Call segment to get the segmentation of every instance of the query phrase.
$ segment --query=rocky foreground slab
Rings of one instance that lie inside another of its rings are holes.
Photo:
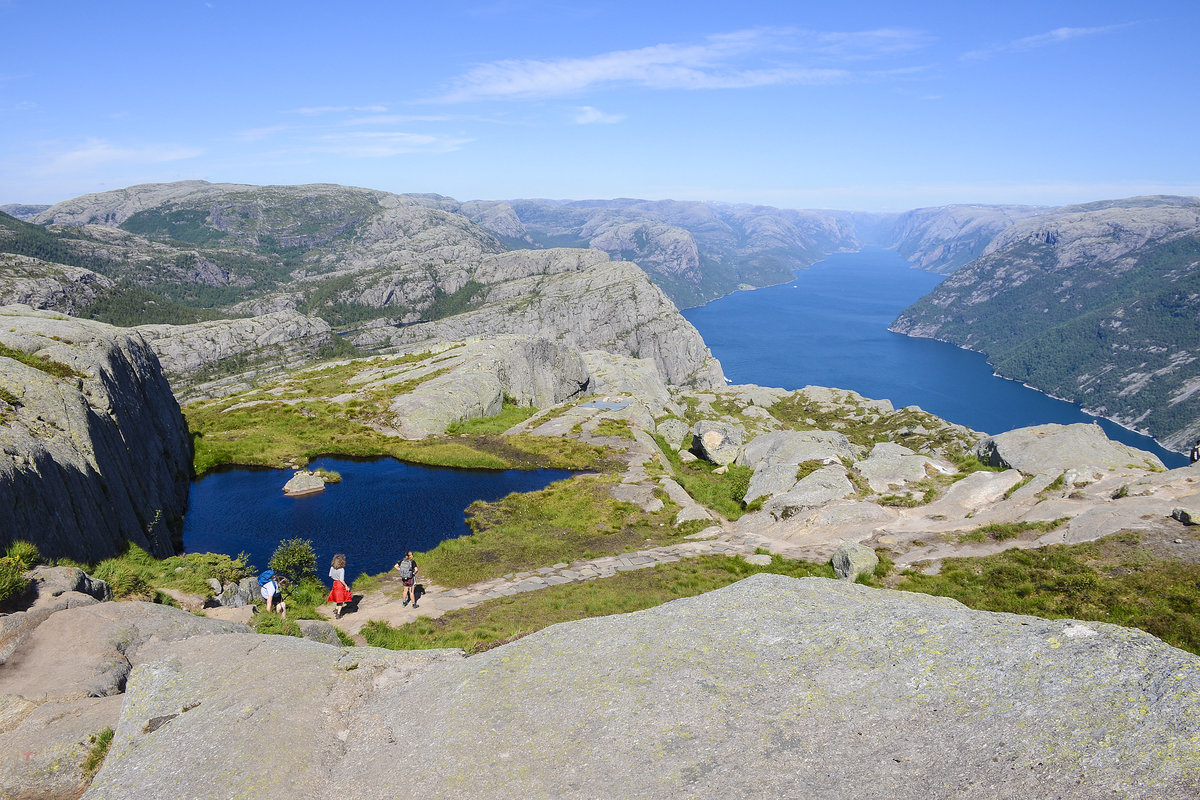
[[[1199,722],[1200,660],[1139,631],[1107,625],[970,611],[953,600],[881,590],[821,579],[798,580],[762,574],[712,593],[632,614],[558,625],[468,659],[449,651],[393,653],[370,648],[343,649],[285,637],[221,635],[188,638],[132,672],[112,751],[85,798],[228,798],[281,792],[291,798],[414,796],[424,798],[632,797],[1017,798],[1185,798],[1200,794],[1200,743],[1193,737]]]

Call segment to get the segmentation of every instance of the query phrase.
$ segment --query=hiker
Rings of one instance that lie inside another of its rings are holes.
[[[262,597],[267,601],[267,612],[273,612],[277,607],[282,619],[286,620],[286,605],[283,599],[281,587],[282,579],[276,577],[272,570],[268,570],[259,577]]]
[[[329,576],[333,581],[333,587],[326,600],[335,604],[335,619],[342,615],[344,605],[352,602],[352,596],[344,581],[344,571],[346,559],[344,554],[336,554],[332,560]]]
[[[1200,461],[1200,440],[1197,440],[1193,446],[1190,453],[1190,463],[1194,464]]]
[[[415,595],[415,582],[418,569],[412,551],[407,551],[403,559],[394,565],[395,569],[399,571],[404,588],[404,595],[402,606],[407,606],[411,600],[413,608],[417,608],[417,599]]]

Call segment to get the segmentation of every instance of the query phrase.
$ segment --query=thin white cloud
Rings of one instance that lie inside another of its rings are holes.
[[[1115,25],[1096,27],[1060,27],[1045,33],[1029,36],[1004,44],[967,52],[961,57],[965,60],[978,60],[1009,52],[1020,52],[1066,42],[1074,39],[1102,34],[1126,27],[1131,23],[1124,23]]]
[[[179,145],[120,146],[100,139],[88,139],[83,145],[55,154],[43,162],[42,170],[51,173],[77,171],[82,172],[121,163],[164,163],[194,158],[204,154],[204,149]]]
[[[584,106],[577,108],[573,118],[574,123],[581,125],[594,124],[616,124],[626,119],[625,115],[602,112],[598,109],[591,106]]]
[[[458,78],[440,102],[462,102],[487,99],[523,99],[553,97],[580,93],[589,89],[626,85],[660,89],[698,89],[743,88],[783,84],[831,84],[857,76],[843,62],[883,57],[919,49],[929,40],[924,33],[896,29],[847,33],[815,33],[792,29],[762,28],[710,36],[700,44],[661,44],[633,50],[615,51],[588,57],[546,60],[512,59],[477,65]]]
[[[381,105],[351,106],[333,106],[303,107],[290,110],[284,113],[293,113],[308,116],[316,116],[334,113],[345,113],[349,112],[360,113],[387,113],[388,107]]]
[[[387,125],[406,124],[414,122],[444,122],[451,121],[451,117],[444,115],[412,115],[390,114],[379,114],[375,115],[353,117],[338,123],[344,126],[377,125]]]
[[[372,132],[361,131],[322,136],[309,149],[314,152],[321,152],[361,158],[378,158],[415,153],[442,153],[456,151],[472,140],[465,138],[444,137],[426,134],[417,134],[406,132]]]

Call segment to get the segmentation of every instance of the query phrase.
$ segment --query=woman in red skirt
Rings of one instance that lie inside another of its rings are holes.
[[[333,580],[333,587],[326,601],[336,603],[335,618],[340,618],[344,605],[352,602],[352,596],[344,581],[344,570],[346,560],[344,554],[338,554],[333,557],[329,573],[329,577]]]

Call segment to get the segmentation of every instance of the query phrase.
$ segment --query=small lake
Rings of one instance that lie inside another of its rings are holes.
[[[468,470],[412,465],[389,458],[362,460],[322,458],[312,461],[309,469],[323,468],[341,473],[342,482],[328,485],[324,492],[300,497],[284,497],[281,489],[294,472],[290,470],[234,469],[212,473],[192,482],[183,533],[186,552],[249,553],[253,564],[263,571],[281,540],[293,538],[312,539],[318,560],[318,575],[324,579],[335,552],[347,555],[347,578],[388,571],[406,550],[425,551],[442,541],[470,533],[463,511],[475,500],[495,501],[515,492],[535,491],[574,474],[563,470]]]
[[[736,293],[684,312],[722,364],[727,377],[734,382],[794,389],[815,385],[853,390],[868,398],[889,400],[898,408],[913,404],[949,421],[990,433],[1045,423],[1098,422],[1110,438],[1154,453],[1169,467],[1185,466],[1188,459],[1116,424],[1085,413],[1078,405],[1058,400],[1016,382],[995,376],[984,356],[943,342],[906,336],[886,330],[903,309],[932,290],[944,277],[915,269],[894,251],[871,247],[857,253],[835,254],[806,270],[797,271],[795,280],[788,284]]]

